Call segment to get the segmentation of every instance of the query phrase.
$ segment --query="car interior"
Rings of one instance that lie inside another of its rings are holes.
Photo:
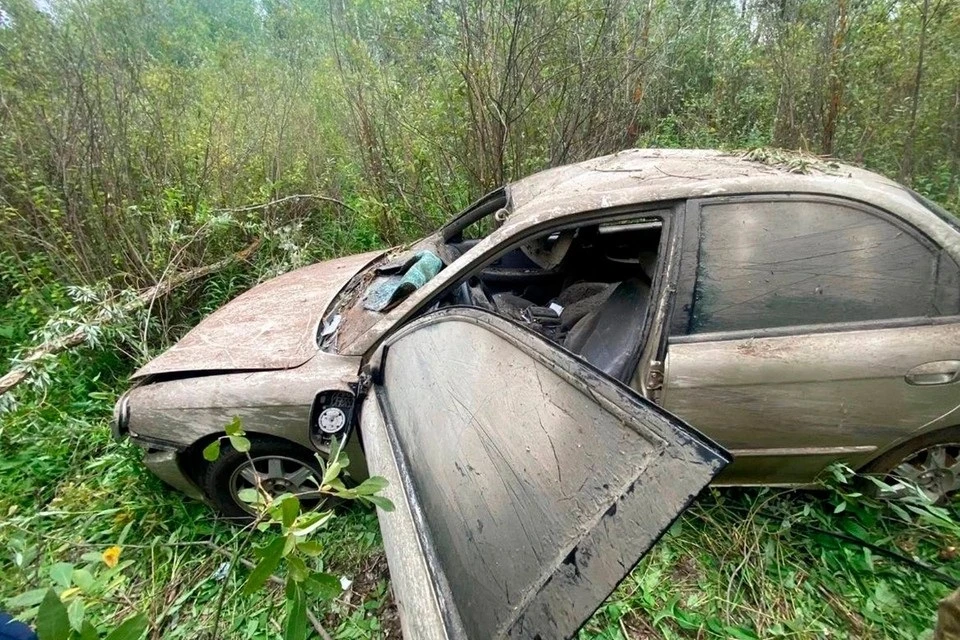
[[[460,284],[442,299],[438,306],[465,305],[488,309],[531,328],[616,379],[626,382],[632,373],[633,357],[641,341],[655,273],[662,226],[662,221],[652,216],[620,222],[593,224],[547,234],[506,253]],[[462,255],[480,240],[459,237],[449,240],[446,247],[455,255]]]

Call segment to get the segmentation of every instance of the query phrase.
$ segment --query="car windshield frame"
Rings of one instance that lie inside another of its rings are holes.
[[[506,187],[501,187],[490,192],[476,201],[450,221],[441,227],[437,232],[444,244],[462,241],[463,231],[473,224],[503,209],[509,212],[511,208],[509,195]]]
[[[447,247],[452,243],[462,241],[463,231],[475,223],[501,210],[509,210],[509,195],[506,187],[501,187],[484,195],[437,230],[405,248],[395,247],[386,251],[355,274],[347,284],[341,289],[321,315],[315,334],[316,345],[322,350],[335,353],[339,352],[336,339],[342,330],[343,314],[354,307],[362,297],[372,274],[389,262],[396,262],[421,250],[428,249],[437,254],[443,262],[442,273],[460,256],[451,254]],[[390,309],[367,312],[365,320],[361,314],[354,314],[350,322],[364,321],[364,331],[373,326],[389,313]],[[341,315],[341,320],[334,319]]]

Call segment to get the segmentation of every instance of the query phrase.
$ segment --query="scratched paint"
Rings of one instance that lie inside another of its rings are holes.
[[[385,409],[389,431],[402,450],[399,473],[408,475],[416,502],[411,508],[423,514],[417,535],[422,535],[436,588],[469,638],[567,638],[581,625],[696,494],[726,462],[725,454],[677,421],[537,337],[485,311],[460,309],[432,313],[391,340],[378,395]],[[391,572],[405,573],[407,561],[391,551],[390,545],[416,548],[408,542],[388,541]],[[383,529],[394,529],[393,514],[380,514]]]

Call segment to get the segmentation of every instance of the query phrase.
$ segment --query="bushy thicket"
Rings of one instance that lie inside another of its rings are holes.
[[[121,545],[127,574],[114,595],[88,603],[87,619],[112,624],[135,611],[148,613],[152,638],[206,638],[221,588],[222,552],[237,549],[238,538],[200,506],[162,488],[141,466],[135,446],[110,442],[107,419],[132,367],[256,280],[316,259],[406,240],[425,231],[489,189],[540,169],[634,146],[783,147],[839,156],[901,180],[960,212],[960,3],[952,0],[149,0],[0,0],[0,360],[5,366],[32,345],[86,324],[89,348],[36,361],[31,379],[0,414],[0,598],[46,590],[64,565]],[[683,518],[595,616],[580,637],[685,637],[705,630],[718,637],[914,637],[933,626],[935,604],[958,576],[956,509],[882,507],[851,493],[843,480],[838,491],[816,496],[766,491],[711,493]],[[355,511],[324,533],[323,567],[357,579],[352,593],[319,611],[334,638],[378,638],[393,623],[374,514]],[[121,311],[133,293],[184,270],[214,262],[262,238],[254,264],[236,264],[128,313]],[[253,639],[274,636],[282,595],[228,598],[224,637]],[[914,559],[884,557],[826,531],[843,532]],[[950,573],[938,577],[916,559]]]
[[[419,234],[488,189],[533,171],[633,146],[751,147],[769,145],[833,154],[897,177],[955,209],[960,203],[960,4],[946,0],[507,0],[402,1],[372,0],[61,0],[37,5],[31,0],[0,0],[0,256],[5,273],[34,285],[52,278],[77,284],[119,278],[126,287],[153,284],[169,270],[211,261],[260,234],[280,252],[307,247],[298,261],[405,239]],[[263,209],[236,211],[237,207],[299,193],[322,193],[347,205],[302,199]]]

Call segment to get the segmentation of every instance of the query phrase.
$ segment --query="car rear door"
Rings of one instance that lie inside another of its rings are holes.
[[[389,338],[372,362],[372,386],[362,408],[361,432],[370,471],[390,480],[384,493],[397,507],[392,511],[377,511],[405,638],[570,638],[683,510],[730,459],[723,450],[648,401],[535,334],[489,312],[468,307],[440,310],[418,319]]]
[[[894,443],[949,424],[949,414],[957,408],[960,359],[960,288],[957,263],[930,240],[893,216],[863,204],[833,198],[778,196],[704,199],[688,203],[677,296],[665,362],[663,405],[729,448],[736,459],[718,480],[733,483],[805,483],[831,462],[843,460],[857,467]]]

